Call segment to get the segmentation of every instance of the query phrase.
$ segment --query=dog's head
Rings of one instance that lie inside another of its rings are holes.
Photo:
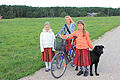
[[[96,45],[93,50],[94,51],[100,55],[101,54],[103,54],[103,50],[104,46],[102,45]]]

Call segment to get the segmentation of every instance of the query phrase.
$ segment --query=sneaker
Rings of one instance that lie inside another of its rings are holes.
[[[88,75],[88,71],[85,71],[84,76],[85,77],[89,76]]]
[[[81,70],[76,74],[79,76],[84,73],[83,72],[82,70]]]
[[[48,72],[50,70],[47,68],[46,67],[45,72]]]
[[[48,69],[53,71],[55,70],[53,69]]]

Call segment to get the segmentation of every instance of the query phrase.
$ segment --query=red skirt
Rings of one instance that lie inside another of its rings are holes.
[[[65,41],[67,42],[66,49],[68,51],[70,51],[71,47],[71,40],[75,38],[73,37],[71,37]],[[74,40],[73,43],[74,46],[76,44],[76,40]]]
[[[66,49],[68,51],[70,51],[71,47],[71,40],[67,40]]]
[[[51,62],[53,57],[54,57],[55,53],[56,52],[52,51],[52,48],[44,48],[44,52],[42,52],[42,61],[49,62]]]
[[[91,63],[91,59],[89,49],[76,49],[74,61],[74,64],[78,66],[89,66]]]

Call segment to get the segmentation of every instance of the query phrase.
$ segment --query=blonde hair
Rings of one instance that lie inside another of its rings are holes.
[[[50,27],[51,30],[50,23],[48,22],[49,21],[45,22],[44,27],[47,25]]]
[[[49,32],[52,32],[52,30],[50,26],[50,24],[47,20],[44,25],[43,31],[47,31],[45,29],[46,24],[47,25],[49,26]]]
[[[65,16],[65,19],[69,19],[71,24],[72,22],[73,24],[73,21],[71,17],[69,16]]]
[[[51,24],[47,21],[48,22],[45,22],[44,26],[47,25],[51,26],[49,25]]]

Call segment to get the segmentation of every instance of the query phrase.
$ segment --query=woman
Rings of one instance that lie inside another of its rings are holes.
[[[68,36],[76,36],[77,37],[76,40],[76,50],[75,54],[74,63],[75,65],[80,66],[80,70],[77,74],[78,76],[82,74],[83,74],[83,70],[82,66],[84,66],[85,69],[84,76],[88,76],[88,70],[87,65],[88,67],[91,63],[91,61],[89,49],[90,47],[93,51],[93,46],[90,39],[89,34],[89,32],[85,30],[85,26],[84,22],[80,20],[80,21],[77,22],[78,30],[77,30],[71,34],[62,36],[63,35],[59,34],[60,35],[64,38],[66,38]]]
[[[60,31],[56,34],[56,37],[58,37],[58,35],[62,33],[64,30],[64,35],[67,35],[73,33],[75,28],[75,24],[70,16],[65,16],[65,20],[66,24],[64,24]],[[71,45],[71,40],[67,40],[68,44],[66,46],[66,51],[70,51]]]
[[[41,31],[40,38],[40,46],[42,54],[42,61],[44,61],[46,66],[46,67],[45,71],[48,72],[51,68],[51,61],[55,54],[54,50],[55,52],[54,46],[54,42],[55,36],[50,27],[49,21],[48,23],[47,21],[44,25],[44,28],[42,33]],[[48,64],[49,64],[49,65],[48,66]]]

